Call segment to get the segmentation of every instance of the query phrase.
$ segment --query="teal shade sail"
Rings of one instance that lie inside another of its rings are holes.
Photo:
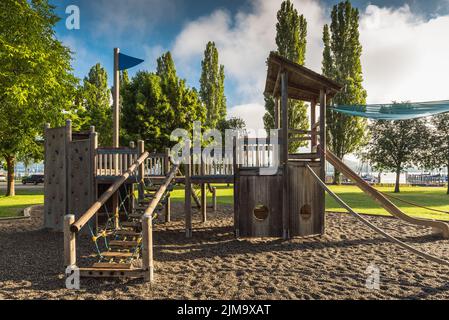
[[[435,115],[449,112],[449,100],[444,101],[422,102],[399,103],[385,104],[355,105],[337,105],[332,108],[333,111],[348,115],[362,117],[377,120],[405,120],[421,118]]]

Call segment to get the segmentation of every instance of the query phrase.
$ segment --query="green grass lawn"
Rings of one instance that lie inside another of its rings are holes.
[[[377,187],[378,190],[392,195],[396,197],[428,207],[449,212],[449,197],[446,193],[446,188],[420,187],[402,187],[400,194],[393,194],[394,187]],[[331,189],[338,195],[357,212],[366,214],[385,215],[390,215],[385,210],[355,186],[331,186]],[[449,214],[435,212],[405,204],[396,200],[392,200],[396,205],[406,213],[412,216],[430,219],[449,220]],[[226,185],[217,185],[217,190],[218,204],[233,204],[233,194],[232,185],[229,189]],[[326,211],[346,212],[346,210],[341,208],[330,196],[326,195]],[[183,201],[184,197],[184,193],[183,189],[176,189],[172,195],[173,201]],[[208,201],[212,201],[209,196]]]
[[[4,195],[0,195],[0,218],[10,217],[14,217],[20,214],[23,209],[29,206],[43,204],[44,200],[43,191],[42,189],[16,189],[16,197],[5,197]]]
[[[440,210],[449,211],[449,197],[446,193],[446,188],[406,187],[402,187],[402,191],[400,195],[393,194],[393,187],[379,187],[378,190],[389,193],[402,199]],[[331,186],[331,189],[335,192],[357,212],[361,213],[383,215],[389,215],[385,210],[378,205],[355,186]],[[9,198],[0,195],[0,218],[3,217],[15,216],[27,206],[39,204],[43,204],[43,189],[30,189],[26,190],[17,190],[17,197]],[[409,205],[394,200],[392,201],[406,213],[412,216],[426,218],[430,219],[449,220],[449,214],[439,213],[426,210]],[[233,203],[233,189],[224,185],[216,185],[217,191],[218,203],[232,205]],[[326,210],[340,212],[345,212],[333,199],[328,196],[326,198]],[[174,202],[184,202],[184,189],[178,186],[171,195]],[[207,202],[211,202],[210,195]]]

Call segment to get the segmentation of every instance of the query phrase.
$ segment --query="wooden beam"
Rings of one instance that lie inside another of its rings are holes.
[[[322,166],[320,174],[320,177],[325,183],[326,179],[326,152],[327,148],[326,135],[326,103],[327,105],[326,96],[326,90],[322,89],[320,92],[320,129],[320,143],[321,149],[320,156],[320,160],[323,165]]]
[[[185,229],[186,237],[188,238],[192,237],[192,216],[191,199],[192,195],[191,174],[191,155],[190,157],[191,144],[189,140],[186,142],[189,154],[185,160],[184,168],[185,172],[185,203],[184,207],[185,219]]]
[[[312,153],[316,152],[317,140],[317,132],[316,127],[313,126],[316,124],[316,100],[313,100],[311,103],[311,139],[311,151]]]
[[[64,267],[72,266],[76,266],[76,235],[71,230],[71,226],[75,221],[75,215],[64,215],[64,225],[63,229],[64,239]]]
[[[119,63],[119,55],[120,51],[119,48],[114,48],[114,71],[113,78],[114,82],[113,83],[114,87],[113,88],[113,121],[113,147],[119,147],[119,132],[120,110],[120,105],[119,101],[120,97],[120,81],[119,76],[120,78]]]
[[[239,238],[239,222],[240,224],[239,216],[240,212],[239,203],[239,182],[240,184],[239,168],[237,158],[239,151],[238,149],[237,151],[237,137],[233,137],[233,168],[234,176],[233,174],[234,190],[234,229],[235,237]]]
[[[201,210],[202,222],[205,223],[207,222],[207,202],[206,189],[206,185],[205,183],[201,183],[200,185],[201,193]],[[205,175],[205,165],[203,160],[201,156],[200,162],[201,161],[200,169],[201,175]]]
[[[281,158],[281,162],[283,170],[283,205],[282,210],[283,232],[283,238],[288,240],[289,236],[289,200],[288,193],[289,195],[288,164],[288,145],[289,141],[288,136],[288,104],[289,106],[288,99],[289,95],[288,90],[288,73],[284,70],[281,75],[281,99],[282,121],[282,139]]]
[[[273,92],[272,95],[274,97],[276,97],[280,82],[281,74],[281,69],[279,69],[274,86]]]
[[[71,228],[72,232],[79,232],[84,225],[91,219],[113,194],[117,192],[118,190],[137,168],[148,156],[148,152],[143,153],[133,165],[128,169],[126,173],[119,177],[101,196],[76,222],[72,224]]]
[[[305,160],[309,159],[310,160],[315,159],[319,159],[321,155],[318,153],[307,153],[303,154],[289,154],[289,160]]]
[[[144,187],[145,167],[145,163],[143,162],[139,165],[138,170],[138,177],[139,185],[138,187],[139,201],[142,201],[144,197]],[[138,140],[137,145],[138,150],[138,154],[139,156],[145,152],[145,148],[144,141],[142,140]]]
[[[142,221],[142,246],[143,244],[142,253],[142,268],[145,273],[145,281],[149,282],[153,282],[154,278],[154,272],[153,251],[152,218],[151,214],[144,214]]]
[[[320,171],[320,178],[325,184],[326,180],[326,152],[327,148],[326,131],[326,121],[327,101],[327,97],[326,90],[322,89],[320,92],[320,120],[319,118],[320,123],[319,127],[320,137],[320,145],[322,149],[319,153],[320,153],[320,160],[321,164]],[[321,229],[321,233],[324,234],[325,231],[326,219],[324,211],[319,217]],[[324,202],[325,195],[323,190],[321,196]]]

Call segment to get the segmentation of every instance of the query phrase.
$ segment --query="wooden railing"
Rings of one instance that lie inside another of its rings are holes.
[[[96,169],[96,176],[120,176],[124,174],[131,166],[137,159],[138,155],[138,150],[130,148],[97,148],[95,157]]]
[[[146,158],[144,169],[145,167],[145,176],[164,176],[168,173],[170,169],[169,154],[169,148],[168,150],[167,148],[165,153],[151,153],[147,159]]]
[[[142,163],[148,158],[149,154],[148,152],[145,152],[129,167],[127,171],[120,176],[119,179],[114,182],[100,197],[78,220],[71,225],[70,230],[75,233],[78,233],[83,227],[98,211],[112,196],[113,194],[117,192],[122,185],[127,181],[129,177],[136,174],[137,170]]]
[[[235,151],[237,163],[239,167],[248,168],[270,168],[274,163],[275,152],[276,152],[274,145],[267,139],[247,138],[243,140],[241,145],[237,147]],[[234,153],[231,152],[223,154],[220,160],[214,159],[212,156],[205,159],[197,158],[193,155],[191,159],[192,161],[191,169],[192,171],[191,176],[205,176],[209,175],[222,176],[229,176],[234,174]]]
[[[96,175],[108,177],[118,177],[125,173],[129,168],[137,159],[139,150],[135,148],[97,148],[95,157]],[[236,150],[237,163],[239,167],[248,168],[269,168],[274,164],[275,151],[274,145],[267,139],[245,138]],[[203,161],[200,156],[195,155],[191,157],[191,164],[192,176],[230,176],[234,174],[234,154],[232,152],[223,154],[220,160],[209,157]],[[150,153],[143,166],[145,177],[166,176],[170,169],[169,156],[169,149],[164,153]],[[136,171],[133,175],[137,175]]]

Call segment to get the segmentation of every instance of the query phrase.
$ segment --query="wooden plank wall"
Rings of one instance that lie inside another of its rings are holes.
[[[73,141],[69,144],[68,153],[68,164],[69,172],[68,177],[69,201],[68,209],[69,213],[75,215],[77,220],[84,212],[88,210],[95,200],[94,179],[94,152],[92,149],[92,143],[90,139],[86,140]]]
[[[59,128],[49,128],[45,130],[45,161],[44,204],[44,219],[45,227],[55,231],[62,231],[64,216],[67,210],[67,177],[66,144],[71,135],[69,127],[61,127]]]
[[[319,185],[303,165],[289,163],[289,181],[290,193],[289,197],[290,231],[290,236],[306,236],[322,234],[324,230],[325,200],[325,193]],[[313,166],[312,169],[319,175],[322,166]]]
[[[251,176],[239,175],[238,192],[238,211],[238,217],[236,229],[238,229],[240,237],[282,237],[282,191],[282,175],[270,176]],[[258,205],[265,205],[269,210],[269,215],[267,219],[263,221],[256,219],[253,214],[254,208]]]

